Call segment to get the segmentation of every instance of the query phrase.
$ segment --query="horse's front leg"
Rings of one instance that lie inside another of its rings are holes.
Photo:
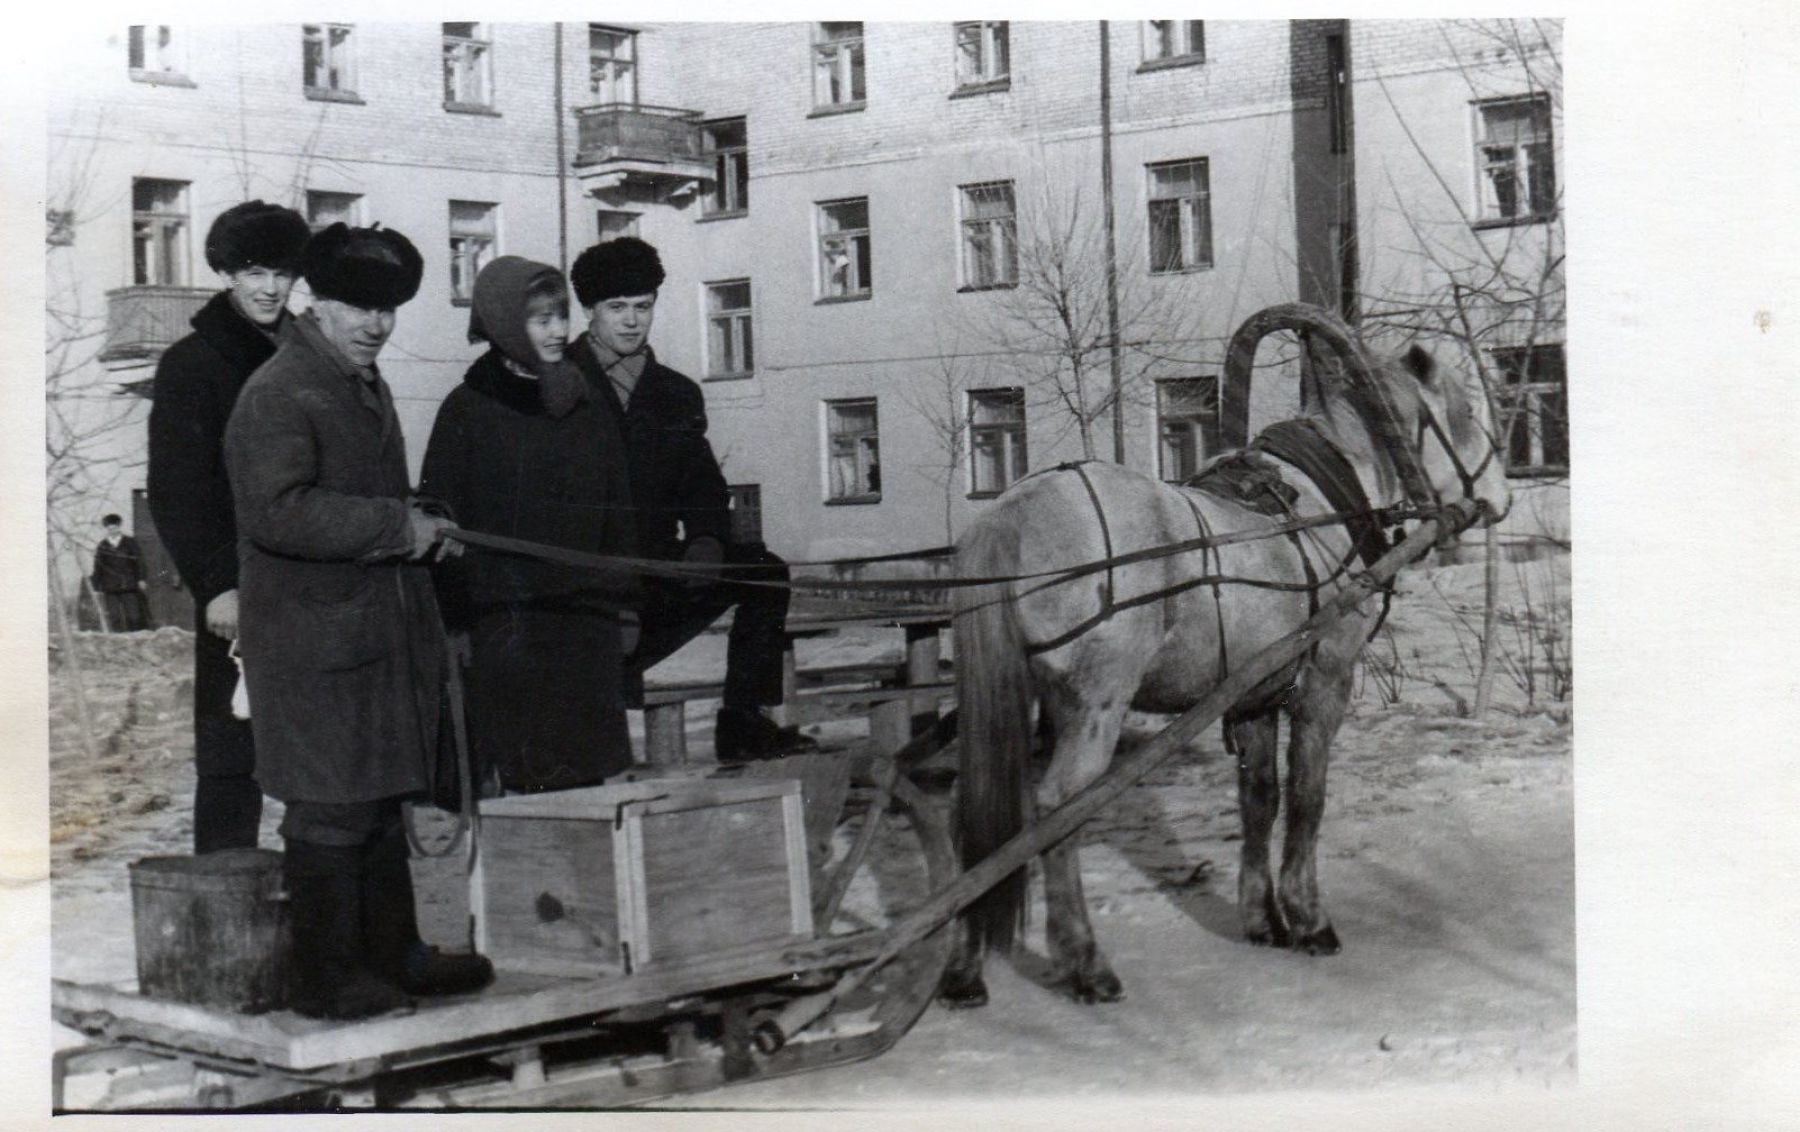
[[[1065,986],[1079,1003],[1114,1002],[1123,997],[1123,987],[1098,946],[1089,919],[1079,867],[1079,831],[1042,854],[1046,902],[1046,937],[1054,978]],[[1104,772],[1114,753],[1125,714],[1125,704],[1109,701],[1095,708],[1058,711],[1054,729],[1058,738],[1055,753],[1039,790],[1040,811],[1046,813],[1087,787]]]
[[[1236,759],[1242,842],[1241,846],[1238,891],[1239,912],[1245,936],[1253,944],[1286,947],[1290,943],[1286,924],[1276,901],[1275,888],[1270,872],[1270,838],[1280,803],[1277,766],[1278,710],[1272,709],[1260,714],[1229,720],[1224,727],[1227,749]]]
[[[1279,903],[1288,925],[1293,949],[1316,955],[1337,953],[1342,946],[1320,901],[1316,873],[1316,848],[1326,800],[1326,783],[1331,743],[1339,727],[1349,698],[1351,669],[1348,664],[1317,665],[1307,676],[1304,688],[1292,710],[1285,799],[1287,822],[1279,889]]]

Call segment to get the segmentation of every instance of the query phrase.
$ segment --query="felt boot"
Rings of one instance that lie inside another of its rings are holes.
[[[374,968],[412,995],[428,996],[470,993],[492,982],[494,975],[491,961],[478,954],[447,953],[423,943],[418,930],[413,886],[409,864],[410,854],[403,827],[398,821],[389,824],[364,850],[362,870],[364,930]]]
[[[412,1001],[394,982],[379,976],[366,965],[361,924],[363,895],[360,873],[361,848],[332,846],[288,839],[284,856],[284,877],[289,896],[292,937],[290,1006],[299,1013],[311,1018],[356,1019],[412,1007]]]

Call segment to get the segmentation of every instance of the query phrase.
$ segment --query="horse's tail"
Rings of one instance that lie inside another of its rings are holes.
[[[957,822],[963,867],[971,868],[1025,828],[1030,801],[1028,769],[1034,689],[1014,597],[1008,584],[999,583],[958,590],[954,631],[960,761],[957,797]],[[1019,573],[1018,534],[1003,505],[970,527],[957,550],[958,572],[962,577],[1003,576]],[[1026,903],[1027,873],[1022,867],[991,889],[970,907],[965,921],[975,947],[1008,948],[1022,927]]]

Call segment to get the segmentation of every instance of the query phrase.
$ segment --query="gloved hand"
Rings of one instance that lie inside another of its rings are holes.
[[[719,539],[703,536],[691,541],[684,554],[684,562],[690,565],[701,566],[720,566],[724,560],[724,548]],[[717,583],[718,577],[714,575],[687,579],[686,584],[689,588],[701,588],[711,586]]]

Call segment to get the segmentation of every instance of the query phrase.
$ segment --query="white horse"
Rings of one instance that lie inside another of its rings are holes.
[[[1046,812],[1090,785],[1110,764],[1128,708],[1175,713],[1193,705],[1238,663],[1298,627],[1358,564],[1386,547],[1379,523],[1299,522],[1340,511],[1359,489],[1366,509],[1402,508],[1427,483],[1439,502],[1473,498],[1491,525],[1511,506],[1507,482],[1483,419],[1453,378],[1438,373],[1431,356],[1414,346],[1398,359],[1314,383],[1302,417],[1259,434],[1264,489],[1283,504],[1273,514],[1203,489],[1177,487],[1112,464],[1088,463],[1042,472],[1019,482],[968,530],[957,547],[959,576],[1016,579],[960,590],[954,627],[961,745],[957,814],[964,864],[969,868],[1023,829],[1033,818],[1028,780],[1034,705],[1055,746],[1035,796]],[[1242,839],[1238,898],[1243,931],[1254,942],[1327,955],[1341,946],[1316,888],[1315,850],[1325,799],[1329,749],[1348,700],[1354,663],[1384,611],[1384,598],[1373,596],[1329,630],[1314,648],[1241,699],[1224,717],[1225,741],[1237,758]],[[1080,1002],[1111,1001],[1124,992],[1092,934],[1072,836],[1043,853],[1047,941],[1055,975]],[[982,951],[1010,947],[1023,920],[1026,874],[1020,869],[966,912],[960,948],[941,990],[950,1006],[983,1004]],[[1278,810],[1277,729],[1281,713],[1288,716],[1287,829],[1278,884],[1270,873],[1270,833]],[[1179,554],[1156,555],[1156,547],[1260,528],[1269,536]],[[1041,575],[1145,551],[1130,563],[1064,578]]]

